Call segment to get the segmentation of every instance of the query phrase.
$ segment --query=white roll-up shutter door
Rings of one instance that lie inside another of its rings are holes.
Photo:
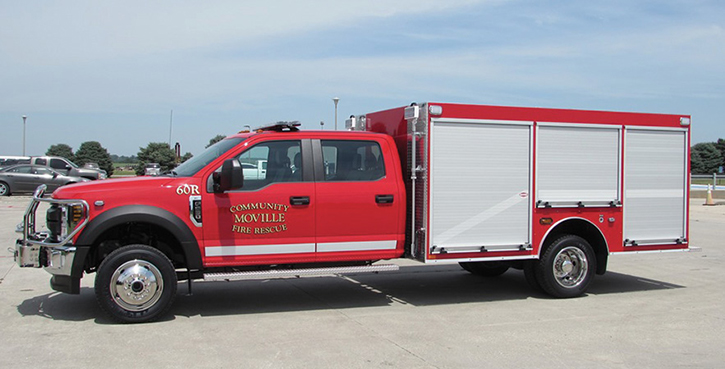
[[[625,133],[624,230],[625,246],[650,244],[675,243],[684,240],[686,230],[685,217],[686,206],[687,162],[688,156],[686,130],[658,130],[627,128]]]
[[[541,122],[537,128],[537,164],[536,199],[539,206],[607,206],[619,204],[620,200],[621,126],[596,125],[548,124]]]
[[[478,121],[451,121],[440,119],[433,121],[431,141],[431,240],[432,252],[467,252],[485,249],[489,251],[517,249],[530,246],[530,204],[532,124]]]

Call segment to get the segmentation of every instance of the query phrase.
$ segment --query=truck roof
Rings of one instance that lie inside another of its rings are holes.
[[[244,130],[227,137],[239,137],[246,138],[261,134],[281,134],[285,135],[290,134],[300,134],[298,133],[317,135],[380,135],[380,133],[365,131],[344,131],[322,130],[305,130],[303,131],[298,128],[301,125],[298,123],[281,123],[272,125],[260,127],[252,130]]]

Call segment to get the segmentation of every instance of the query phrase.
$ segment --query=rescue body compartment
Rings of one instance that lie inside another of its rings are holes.
[[[386,133],[394,137],[400,154],[409,196],[408,212],[415,215],[409,220],[407,238],[410,242],[410,255],[426,263],[510,260],[539,258],[543,248],[561,234],[577,234],[592,244],[602,273],[609,254],[650,251],[683,251],[688,249],[689,150],[689,116],[673,115],[431,103],[366,114],[358,118],[358,126],[370,131]]]

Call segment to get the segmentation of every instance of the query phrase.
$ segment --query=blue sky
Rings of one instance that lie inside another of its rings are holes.
[[[51,144],[66,143],[77,149],[82,141],[97,140],[112,154],[131,155],[150,142],[168,142],[170,113],[173,109],[172,142],[181,142],[182,151],[198,154],[213,136],[281,120],[300,120],[307,129],[334,126],[333,97],[339,96],[339,127],[347,116],[427,101],[685,114],[693,115],[693,143],[725,137],[725,1],[505,1],[423,1],[271,1],[22,1],[0,0],[0,155],[22,154],[22,115],[27,115],[26,154],[42,155]]]

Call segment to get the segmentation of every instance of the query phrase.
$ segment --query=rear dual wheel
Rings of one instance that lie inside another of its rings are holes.
[[[596,257],[590,244],[580,236],[566,235],[552,242],[541,257],[539,261],[529,265],[529,269],[524,269],[529,284],[533,286],[537,285],[552,297],[567,298],[580,296],[585,293],[596,271]]]
[[[138,323],[152,321],[166,313],[171,306],[175,298],[177,287],[177,279],[175,270],[170,260],[157,249],[144,245],[128,245],[113,251],[101,264],[98,269],[95,281],[95,292],[97,300],[102,308],[113,320],[123,323]]]
[[[509,268],[509,265],[497,262],[462,262],[458,264],[465,270],[475,275],[490,277],[494,277],[499,276],[506,272]]]

